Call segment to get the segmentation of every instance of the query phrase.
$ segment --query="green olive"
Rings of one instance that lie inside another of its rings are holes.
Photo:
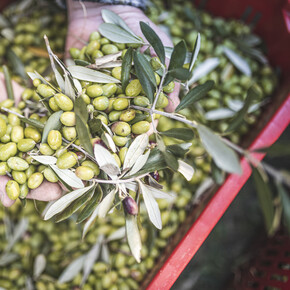
[[[102,37],[101,36],[99,32],[97,31],[95,31],[91,33],[90,36],[89,41],[98,40]]]
[[[112,44],[106,44],[102,46],[102,49],[101,49],[105,56],[106,55],[113,54],[118,52],[119,51],[118,47]]]
[[[70,54],[73,59],[79,59],[80,53],[81,51],[79,49],[75,48],[70,48],[69,50]]]
[[[15,126],[19,126],[21,123],[21,121],[19,117],[14,114],[10,113],[8,115],[8,121],[10,125]]]
[[[12,180],[9,180],[6,185],[5,189],[6,189],[7,196],[12,200],[16,200],[19,196],[20,194],[20,190],[19,185],[16,181]]]
[[[35,147],[36,142],[32,139],[24,139],[20,140],[17,144],[17,147],[19,151],[23,152],[27,152],[31,150]]]
[[[103,90],[101,85],[95,84],[90,86],[86,88],[86,94],[91,98],[95,98],[101,96],[103,94]]]
[[[150,104],[149,99],[143,96],[138,96],[133,99],[134,105],[143,107],[147,107]]]
[[[102,122],[103,123],[106,125],[108,125],[108,119],[106,118],[107,117],[101,114],[99,114],[96,118],[96,119],[100,119]]]
[[[87,166],[80,166],[76,168],[75,172],[76,176],[77,176],[82,180],[89,180],[93,178],[95,174],[94,175],[94,170],[91,168]]]
[[[21,97],[22,99],[22,100],[26,101],[32,98],[33,92],[33,90],[31,89],[26,88],[22,93]]]
[[[53,97],[49,99],[49,107],[55,112],[60,111],[60,107],[58,106],[54,97]]]
[[[121,76],[122,70],[121,65],[120,67],[116,67],[112,69],[112,76],[119,80],[121,80]]]
[[[89,167],[93,170],[94,174],[94,176],[95,176],[99,175],[100,171],[100,170],[97,164],[89,160],[87,160],[83,162],[82,163],[81,165],[85,167]]]
[[[119,121],[123,121],[128,122],[134,119],[136,115],[136,111],[133,109],[129,109],[127,110],[122,112],[119,119],[121,120]]]
[[[33,86],[37,88],[41,83],[41,80],[37,78],[36,77],[33,81]]]
[[[93,100],[93,105],[96,110],[98,110],[103,111],[107,109],[109,105],[109,99],[107,97],[103,96],[99,97],[98,97]]]
[[[120,111],[126,109],[129,105],[129,100],[126,98],[117,98],[113,103],[113,109],[116,110]]]
[[[173,81],[168,84],[168,85],[163,87],[163,91],[166,93],[172,93],[173,92],[175,87],[175,83]]]
[[[122,113],[122,111],[111,111],[108,116],[109,120],[112,122],[119,120],[120,117]]]
[[[77,155],[73,152],[67,152],[63,154],[57,159],[57,161],[56,165],[61,169],[67,169],[72,167],[75,166],[78,161],[78,159]]]
[[[57,130],[51,130],[48,135],[47,140],[48,144],[53,150],[57,150],[62,144],[62,137],[61,133]]]
[[[31,164],[30,163],[29,167],[25,172],[25,173],[28,179],[36,170],[36,169],[35,165]]]
[[[39,147],[39,150],[42,155],[50,156],[53,155],[55,151],[46,143],[41,143]]]
[[[157,86],[159,85],[161,80],[160,77],[157,73],[154,73]]]
[[[13,170],[19,171],[23,171],[27,169],[28,169],[29,165],[25,160],[19,157],[10,157],[7,161],[7,165]]]
[[[76,120],[75,113],[73,112],[66,112],[62,113],[62,114],[60,118],[61,123],[66,126],[75,126],[76,122]]]
[[[121,161],[122,165],[124,163],[125,157],[127,153],[128,149],[127,147],[124,147],[120,149],[119,153],[119,157]]]
[[[39,187],[42,183],[44,178],[42,173],[38,172],[34,173],[29,177],[27,184],[30,189],[34,189]]]
[[[6,161],[11,157],[16,155],[17,151],[17,147],[15,143],[13,142],[9,142],[0,148],[0,160],[2,161]]]
[[[135,97],[139,95],[141,93],[142,87],[139,80],[137,79],[133,80],[127,85],[125,92],[127,97],[128,96],[131,97]]]
[[[12,128],[11,135],[11,141],[17,143],[24,138],[24,130],[22,126],[17,125]]]
[[[21,171],[17,171],[13,170],[12,172],[12,176],[13,178],[17,183],[21,185],[25,183],[27,179],[27,177],[25,173],[26,172]]]
[[[56,103],[61,110],[66,111],[71,111],[73,108],[73,103],[71,99],[67,96],[61,93],[59,93],[54,96],[55,100]]]
[[[92,42],[91,40],[87,46],[86,51],[87,54],[92,55],[94,51],[100,49],[100,45],[101,46],[99,41],[97,40],[92,40]]]
[[[150,127],[150,123],[146,121],[140,121],[132,125],[132,133],[137,134],[141,134],[146,133],[149,129]]]
[[[114,135],[113,138],[114,143],[118,146],[121,147],[125,146],[128,141],[128,139],[129,138],[125,137]]]
[[[101,50],[95,50],[92,54],[92,58],[95,59],[99,58],[105,55],[103,53]]]
[[[66,150],[64,146],[61,146],[60,148],[55,151],[55,157],[57,158],[61,156],[63,154],[67,152],[67,148]]]
[[[100,39],[100,43],[103,47],[103,45],[111,43],[110,42],[110,40],[104,37]]]
[[[37,87],[37,88],[36,92],[42,96],[43,98],[47,98],[52,96],[56,93],[55,90],[48,85],[44,84],[39,84]]]
[[[6,133],[7,129],[7,125],[4,119],[0,118],[0,138],[4,136]]]
[[[87,94],[83,93],[82,95],[81,93],[81,96],[85,103],[88,105],[90,104],[91,100],[89,96]]]
[[[40,116],[38,114],[34,113],[30,115],[30,119],[39,120],[40,120]]]
[[[46,180],[48,180],[50,182],[55,183],[59,181],[57,180],[59,180],[57,176],[51,168],[47,167],[46,167],[43,172],[43,174]]]
[[[62,131],[64,138],[68,140],[68,141],[72,141],[76,138],[77,134],[76,129],[75,127],[70,127],[64,126],[62,129]]]
[[[27,194],[29,193],[29,189],[27,185],[27,183],[23,183],[25,184],[21,184],[20,187],[20,193],[19,198],[23,198],[22,199],[26,198]]]
[[[114,83],[109,83],[107,84],[102,86],[103,91],[103,95],[107,97],[110,97],[116,93],[117,89],[117,85]]]
[[[6,162],[0,162],[0,176],[6,175],[8,171],[9,173],[11,170],[8,166]]]
[[[160,69],[162,64],[161,63],[160,59],[157,57],[152,57],[150,61],[150,63],[154,71],[156,71]]]
[[[131,133],[131,128],[129,124],[125,122],[119,121],[121,122],[117,122],[113,124],[111,128],[114,133],[120,136],[126,137],[127,136]]]
[[[13,107],[14,103],[14,101],[10,99],[7,99],[1,102],[0,103],[0,108],[2,107],[6,108],[10,109],[9,108]]]
[[[31,127],[26,127],[24,130],[24,134],[25,138],[34,140],[37,143],[39,143],[41,139],[41,135],[39,131],[35,128]]]

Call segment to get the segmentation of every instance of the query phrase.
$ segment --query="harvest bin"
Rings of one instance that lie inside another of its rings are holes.
[[[249,18],[254,19],[260,12],[261,18],[256,26],[255,31],[266,42],[268,50],[268,57],[272,66],[278,66],[281,70],[281,75],[279,87],[276,91],[271,102],[266,106],[257,123],[253,126],[247,136],[240,145],[244,148],[254,149],[268,146],[274,143],[286,128],[290,122],[290,58],[288,57],[290,46],[290,35],[286,28],[288,23],[290,32],[290,19],[286,19],[290,11],[290,0],[265,0],[261,1],[249,0],[240,1],[238,0],[222,0],[218,1],[210,0],[206,5],[205,9],[209,12],[216,16],[221,16],[227,18],[240,18],[243,11],[248,7],[252,7],[252,11]],[[243,157],[241,161],[243,172],[241,176],[233,174],[229,175],[222,186],[212,188],[200,197],[197,203],[193,205],[191,210],[183,224],[171,239],[155,266],[148,274],[141,287],[143,289],[169,289],[198,250],[211,231],[220,219],[251,174],[251,168]],[[10,1],[1,0],[0,5],[1,11]],[[252,155],[259,160],[263,159],[264,154],[256,153]],[[194,2],[197,6],[199,2],[207,2],[202,0]]]

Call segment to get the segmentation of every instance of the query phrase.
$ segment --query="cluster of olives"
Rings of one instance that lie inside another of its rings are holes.
[[[38,1],[34,2],[24,10],[18,11],[18,15],[15,15],[15,7],[9,7],[3,10],[2,15],[10,20],[8,28],[12,33],[12,37],[6,38],[5,34],[0,36],[0,61],[5,62],[10,66],[12,71],[14,71],[14,67],[10,65],[9,51],[12,50],[21,61],[26,71],[32,71],[36,70],[41,73],[42,73],[48,68],[50,63],[43,39],[44,34],[49,37],[52,49],[57,52],[62,53],[64,49],[65,39],[67,31],[66,24],[66,11],[63,11],[55,5],[51,5],[48,1]],[[23,80],[18,76],[14,76],[14,79],[23,84]],[[0,23],[0,29],[6,29],[6,26],[2,27]]]

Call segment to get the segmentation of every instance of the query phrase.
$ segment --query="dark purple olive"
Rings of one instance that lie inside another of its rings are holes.
[[[153,178],[158,182],[160,177],[158,171],[154,171],[156,172],[151,172],[150,174],[152,178]]]
[[[77,156],[79,162],[84,161],[86,157],[84,153],[80,152],[75,152]]]
[[[130,196],[128,196],[121,202],[123,202],[123,206],[126,212],[131,215],[137,215],[138,213],[138,206],[134,199]]]

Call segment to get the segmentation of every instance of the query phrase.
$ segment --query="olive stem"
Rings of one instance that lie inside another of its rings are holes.
[[[26,118],[24,116],[18,113],[4,107],[1,107],[1,111],[2,110],[9,113],[13,114],[21,118]]]
[[[134,181],[138,181],[139,179],[147,176],[149,174],[147,173],[142,175],[141,175],[137,177],[127,179],[107,180],[97,179],[93,179],[90,181],[96,181],[94,182],[100,183],[113,184],[126,183]]]

